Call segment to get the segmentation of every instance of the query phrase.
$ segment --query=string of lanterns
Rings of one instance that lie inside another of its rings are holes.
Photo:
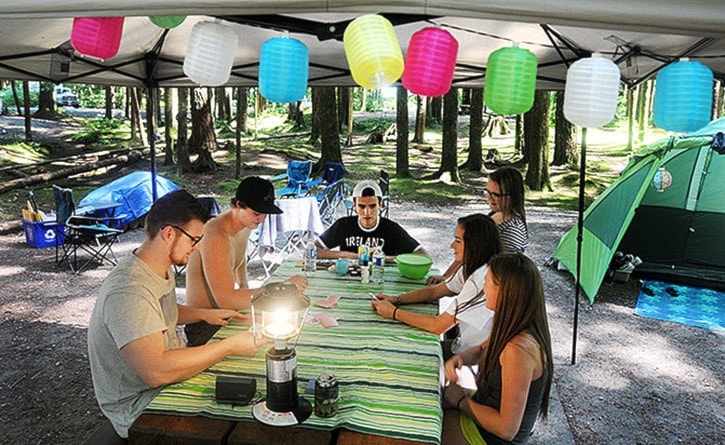
[[[352,77],[358,85],[370,89],[387,87],[400,79],[404,87],[414,94],[431,97],[443,96],[451,89],[458,51],[458,42],[449,32],[438,27],[428,27],[413,33],[404,59],[393,25],[381,14],[362,15],[350,22],[343,35],[344,49]],[[690,131],[700,128],[709,122],[712,99],[713,73],[708,67],[698,62],[682,59],[661,70],[657,75],[654,103],[654,124],[662,129],[678,132]],[[564,115],[570,122],[583,127],[600,127],[614,120],[620,81],[620,70],[612,61],[596,53],[572,64],[567,73],[565,89]],[[533,105],[538,64],[536,56],[530,51],[514,45],[496,50],[488,56],[484,89],[485,104],[494,112],[503,115],[515,115],[527,112]],[[259,79],[260,93],[270,101],[284,103],[295,102],[303,98],[307,88],[309,65],[309,51],[303,43],[286,35],[265,41],[260,52]],[[230,76],[238,40],[236,32],[218,20],[195,23],[191,32],[183,66],[184,73],[195,83],[205,86],[225,85]],[[74,18],[70,42],[78,53],[101,59],[110,59],[118,53],[124,24],[124,17]],[[165,29],[171,29],[183,23],[187,16],[154,16],[148,18],[156,25]]]

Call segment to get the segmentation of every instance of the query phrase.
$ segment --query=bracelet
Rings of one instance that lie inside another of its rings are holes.
[[[465,395],[461,397],[461,400],[460,398],[457,404],[456,407],[459,411],[461,408],[461,406],[460,406],[463,400],[466,398]]]
[[[393,311],[392,315],[392,319],[395,320],[397,320],[396,317],[397,310],[400,309],[396,306]]]

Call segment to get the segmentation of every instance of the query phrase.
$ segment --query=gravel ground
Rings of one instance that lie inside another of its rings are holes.
[[[724,443],[725,426],[721,398],[723,394],[723,335],[701,329],[633,316],[637,290],[635,283],[604,286],[594,306],[580,305],[579,334],[576,366],[571,366],[573,283],[566,274],[541,266],[546,287],[556,366],[556,384],[569,426],[577,444],[664,444],[677,443],[700,444]],[[0,305],[2,312],[0,343],[0,403],[5,421],[0,443],[77,444],[100,424],[102,417],[94,399],[85,346],[86,330],[96,290],[110,269],[109,265],[93,268],[77,276],[54,266],[53,249],[33,249],[26,245],[22,233],[0,236]],[[482,202],[456,208],[430,207],[393,203],[390,215],[410,230],[434,256],[437,267],[444,268],[452,258],[449,247],[456,217],[484,209]],[[551,255],[560,235],[574,223],[575,215],[545,208],[531,208],[529,212],[531,239],[529,253],[540,266]],[[125,255],[142,240],[141,230],[125,233],[116,249],[117,255]]]

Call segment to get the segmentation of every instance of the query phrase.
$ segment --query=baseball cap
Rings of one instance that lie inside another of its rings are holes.
[[[381,198],[382,196],[382,192],[378,184],[374,182],[369,180],[365,180],[358,183],[355,187],[352,195],[354,198],[366,196],[375,196]]]
[[[266,214],[280,214],[284,212],[273,203],[275,199],[274,192],[274,188],[271,182],[262,178],[253,176],[244,178],[240,183],[236,191],[235,196],[236,200],[244,203],[255,212]]]

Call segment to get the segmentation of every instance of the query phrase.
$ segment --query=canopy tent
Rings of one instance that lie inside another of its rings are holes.
[[[644,262],[634,270],[640,276],[720,289],[725,285],[725,201],[721,198],[725,185],[725,117],[712,122],[698,131],[683,136],[666,138],[649,145],[633,156],[619,178],[612,184],[588,207],[584,217],[582,272],[579,281],[589,300],[593,302],[616,250],[639,256]],[[575,272],[578,227],[574,227],[562,237],[554,255],[570,271]],[[653,186],[653,178],[664,167],[672,176],[671,185],[658,189]]]
[[[456,86],[482,86],[488,56],[493,50],[516,43],[536,54],[539,63],[538,88],[563,89],[567,66],[572,62],[593,52],[603,53],[619,64],[624,82],[632,85],[649,78],[665,65],[684,56],[701,61],[712,68],[717,78],[725,78],[725,11],[720,0],[700,0],[695,8],[684,0],[614,0],[606,3],[569,0],[544,0],[537,2],[520,0],[476,2],[428,0],[354,1],[338,0],[302,2],[285,0],[278,1],[122,0],[111,2],[90,2],[86,0],[4,0],[0,13],[0,79],[26,79],[113,85],[157,86],[192,86],[182,69],[190,30],[199,21],[221,18],[240,36],[229,85],[256,86],[260,48],[263,42],[286,31],[307,45],[310,51],[310,85],[353,86],[341,38],[347,24],[357,16],[368,13],[382,13],[393,23],[404,54],[412,33],[426,26],[440,26],[454,34],[460,44],[454,80]],[[103,61],[82,56],[72,50],[69,40],[73,16],[127,16],[119,55]],[[148,15],[186,15],[190,15],[180,27],[169,30],[160,29],[148,20]]]

